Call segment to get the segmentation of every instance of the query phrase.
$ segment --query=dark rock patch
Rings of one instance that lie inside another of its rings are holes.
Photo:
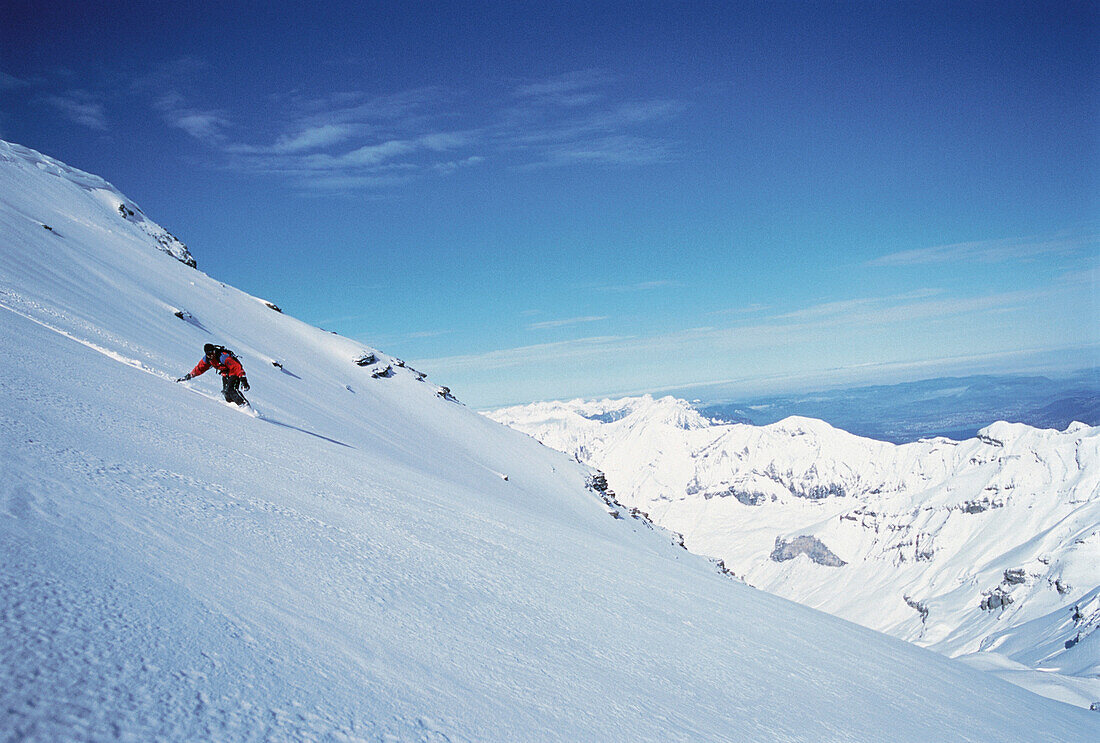
[[[780,537],[776,537],[774,549],[770,556],[771,561],[781,562],[794,559],[798,556],[804,554],[817,564],[832,567],[838,567],[848,564],[837,556],[818,539],[808,535],[801,535],[789,541],[784,540]]]
[[[978,607],[984,611],[993,611],[998,609],[1002,610],[1013,602],[1011,595],[999,586],[988,593],[983,593],[983,599]]]

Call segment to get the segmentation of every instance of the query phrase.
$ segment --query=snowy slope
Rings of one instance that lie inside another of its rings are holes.
[[[439,396],[436,387],[377,351],[310,327],[206,276],[167,252],[150,222],[134,223],[114,202],[130,204],[106,184],[20,147],[0,143],[0,682],[0,740],[452,740],[1064,741],[1096,734],[1100,716],[1044,699],[940,656],[739,584],[636,518],[616,518],[586,485],[590,472],[568,458]],[[212,339],[241,354],[261,417],[249,417],[217,400],[215,377],[173,384]],[[372,351],[376,364],[360,367],[352,360]]]
[[[998,422],[970,441],[926,440],[900,446],[854,436],[815,419],[789,418],[768,426],[711,423],[678,398],[540,403],[497,411],[491,416],[604,471],[620,502],[648,513],[658,523],[680,533],[691,551],[717,558],[752,585],[953,656],[995,650],[1004,660],[970,659],[975,666],[1015,669],[1010,678],[1086,708],[1100,693],[1100,503],[1100,429],[1077,424],[1062,432]],[[1016,673],[1021,667],[1043,670],[1042,681]]]

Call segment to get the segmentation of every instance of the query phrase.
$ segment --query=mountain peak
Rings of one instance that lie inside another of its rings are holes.
[[[789,416],[781,420],[763,427],[774,432],[787,434],[795,436],[806,435],[812,435],[818,437],[836,435],[850,436],[851,434],[834,427],[823,420],[800,416]]]
[[[670,396],[654,398],[648,394],[638,398],[634,398],[629,417],[625,418],[633,423],[643,422],[653,425],[662,425],[684,430],[693,430],[707,428],[713,425],[712,421],[705,418],[687,402]]]
[[[10,181],[4,192],[23,216],[60,238],[72,237],[99,226],[131,235],[191,267],[197,266],[186,245],[161,226],[148,219],[140,208],[102,178],[77,169],[27,147],[0,140],[0,163],[4,163],[3,176]],[[40,183],[38,188],[27,188],[42,173],[57,179]],[[45,193],[49,194],[49,199],[34,198]]]

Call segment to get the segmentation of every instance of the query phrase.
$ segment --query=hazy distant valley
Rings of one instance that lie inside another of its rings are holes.
[[[900,444],[937,436],[959,440],[974,437],[980,428],[1000,420],[1023,423],[1039,428],[1064,429],[1074,421],[1100,426],[1100,369],[1092,368],[1058,378],[1035,375],[982,375],[936,378],[900,384],[868,386],[825,391],[739,398],[701,389],[674,396],[693,399],[692,404],[703,416],[722,421],[766,425],[794,415],[820,419],[856,435]]]

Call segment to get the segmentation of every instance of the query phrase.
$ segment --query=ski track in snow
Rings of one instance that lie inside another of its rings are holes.
[[[113,360],[159,378],[179,384],[184,389],[211,400],[225,404],[225,406],[277,426],[297,431],[340,446],[352,448],[349,444],[313,431],[265,416],[251,401],[247,406],[242,407],[227,403],[219,395],[206,393],[185,382],[176,383],[177,377],[160,370],[151,368],[139,360],[127,357],[117,352],[82,338],[31,315],[0,302],[0,307],[84,346]]]
[[[7,304],[0,302],[0,308],[22,317],[114,360],[158,377],[174,381],[173,377],[164,372],[153,369],[138,360],[126,357],[117,352],[80,337],[25,312],[18,310]],[[0,292],[6,296],[13,296],[7,292]]]

